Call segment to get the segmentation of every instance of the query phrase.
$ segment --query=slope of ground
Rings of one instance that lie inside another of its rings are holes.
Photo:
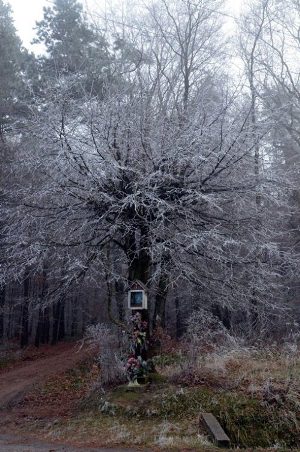
[[[33,447],[36,442],[55,444],[54,450],[68,450],[115,447],[117,451],[127,447],[141,450],[194,451],[211,452],[216,450],[199,426],[199,412],[204,411],[213,412],[228,433],[234,446],[244,447],[244,451],[300,450],[299,408],[300,404],[300,358],[298,353],[288,356],[275,350],[271,353],[250,350],[202,356],[200,361],[190,361],[181,353],[170,354],[156,358],[156,365],[160,372],[155,382],[141,391],[131,392],[125,385],[104,390],[99,385],[99,370],[85,350],[74,349],[72,345],[62,345],[56,349],[51,350],[47,359],[42,353],[31,362],[26,361],[1,374],[0,382],[8,384],[3,399],[9,402],[1,412],[0,433],[8,432],[20,438],[30,435]],[[16,403],[15,394],[21,387],[22,400]],[[72,449],[58,449],[66,446]]]
[[[78,344],[70,343],[64,343],[53,347],[49,353],[49,347],[46,348],[47,354],[41,352],[37,359],[28,357],[27,361],[22,361],[17,363],[11,368],[3,369],[0,374],[0,410],[14,403],[21,398],[23,394],[31,388],[35,383],[44,381],[54,375],[59,374],[75,366],[79,362],[83,360],[86,356],[86,351],[79,348]]]
[[[34,440],[31,438],[16,438],[16,436],[0,435],[0,452],[81,452],[138,452],[131,449],[121,449],[119,448],[116,450],[104,448],[87,448],[77,447],[56,443],[43,442],[38,440]]]

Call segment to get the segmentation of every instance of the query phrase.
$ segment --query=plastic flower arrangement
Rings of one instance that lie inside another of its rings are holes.
[[[126,371],[129,382],[130,383],[137,384],[139,379],[146,377],[148,371],[147,366],[147,362],[142,360],[141,357],[135,358],[135,357],[131,355],[128,360],[126,366]]]
[[[140,313],[137,313],[132,316],[131,321],[132,328],[131,339],[131,352],[137,359],[140,355],[143,358],[145,358],[148,347],[147,338],[147,331],[148,323],[142,320]]]
[[[145,321],[143,321],[140,313],[135,313],[131,318],[130,348],[130,352],[131,352],[126,364],[126,371],[128,380],[130,385],[139,383],[138,380],[144,380],[148,373],[148,367],[146,359],[146,354],[148,346],[147,337],[147,331],[148,323]]]

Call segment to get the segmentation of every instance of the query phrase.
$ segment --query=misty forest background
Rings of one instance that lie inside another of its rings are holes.
[[[76,0],[54,0],[44,11],[44,18],[36,24],[35,43],[44,50],[39,57],[25,49],[17,35],[9,3],[0,0],[0,204],[0,336],[3,342],[15,340],[23,347],[29,344],[54,343],[61,339],[81,336],[88,325],[98,323],[122,323],[126,320],[128,284],[137,278],[148,288],[151,331],[160,325],[177,339],[184,334],[187,323],[193,321],[203,328],[219,328],[245,341],[295,339],[299,333],[300,247],[300,86],[299,73],[300,39],[300,0],[273,0],[257,0],[245,5],[238,21],[229,27],[224,2],[217,0],[159,0],[140,5],[89,12]]]

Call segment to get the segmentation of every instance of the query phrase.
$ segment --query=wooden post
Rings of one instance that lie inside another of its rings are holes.
[[[201,413],[200,418],[200,424],[204,425],[212,439],[218,447],[223,447],[225,448],[230,447],[230,440],[217,420],[211,413]]]

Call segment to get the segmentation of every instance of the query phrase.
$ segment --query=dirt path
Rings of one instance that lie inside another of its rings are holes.
[[[0,452],[138,452],[137,450],[120,448],[116,449],[98,448],[74,447],[69,445],[49,443],[33,440],[29,438],[17,438],[12,436],[6,435],[0,435]]]
[[[87,446],[78,446],[57,442],[51,443],[30,431],[30,424],[36,417],[44,421],[51,420],[53,416],[53,407],[40,405],[37,409],[25,403],[18,404],[32,389],[33,385],[45,383],[50,378],[62,374],[94,354],[84,349],[80,349],[78,344],[63,343],[53,347],[45,347],[28,354],[25,358],[27,360],[17,362],[14,367],[0,372],[0,452],[78,452],[82,451],[89,452],[133,452],[137,450],[121,448],[95,448]],[[57,399],[55,413],[59,417],[59,408],[61,403],[67,404]],[[23,428],[25,423],[27,427]]]
[[[6,408],[21,399],[24,393],[30,389],[35,383],[42,382],[53,375],[61,373],[69,369],[86,357],[86,351],[80,350],[78,344],[74,345],[74,344],[63,344],[52,349],[50,356],[39,358],[31,362],[25,362],[15,368],[5,371],[0,374],[0,409]]]

